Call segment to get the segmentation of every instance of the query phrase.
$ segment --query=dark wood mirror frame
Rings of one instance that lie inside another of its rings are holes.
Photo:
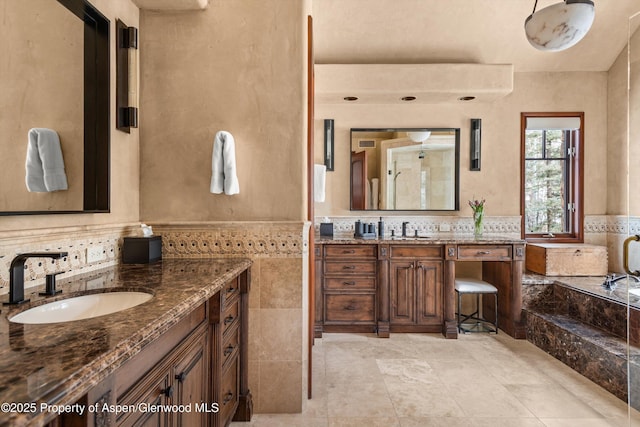
[[[110,200],[109,196],[110,184],[110,117],[109,113],[110,99],[110,43],[109,36],[110,21],[85,0],[56,0],[84,22],[84,167],[83,176],[84,190],[82,210],[62,211],[1,211],[0,216],[81,213],[108,213],[110,209]]]

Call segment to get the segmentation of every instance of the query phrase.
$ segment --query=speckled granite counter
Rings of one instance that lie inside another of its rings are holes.
[[[42,425],[54,416],[50,413],[39,413],[41,403],[56,405],[73,404],[90,389],[138,353],[143,348],[185,317],[195,308],[219,291],[225,283],[251,266],[249,259],[177,259],[163,261],[149,265],[125,265],[76,276],[58,282],[58,288],[64,290],[60,296],[43,298],[36,293],[42,289],[30,289],[24,294],[32,303],[17,307],[2,306],[0,317],[0,403],[16,403],[37,402],[37,413],[10,413],[4,410],[0,411],[0,425]],[[89,292],[102,292],[116,290],[141,290],[153,293],[155,298],[139,306],[109,315],[80,321],[42,325],[22,325],[9,322],[8,317],[34,305]],[[0,301],[9,300],[5,294]]]

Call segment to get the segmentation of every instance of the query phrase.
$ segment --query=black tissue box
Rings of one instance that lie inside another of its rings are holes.
[[[123,247],[123,264],[146,264],[158,261],[162,258],[162,241],[161,236],[157,235],[147,237],[125,237]]]
[[[320,236],[328,236],[332,237],[334,233],[333,228],[333,223],[321,223],[320,226]]]

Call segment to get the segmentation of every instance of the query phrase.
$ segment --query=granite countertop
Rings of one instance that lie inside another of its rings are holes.
[[[58,405],[71,405],[151,342],[185,317],[194,309],[216,293],[229,281],[251,265],[250,259],[166,259],[151,265],[122,265],[58,280],[58,288],[64,291],[57,297],[42,297],[37,294],[42,288],[32,288],[25,291],[25,298],[30,298],[32,303],[19,306],[0,306],[0,404],[37,403],[36,412],[29,409],[24,413],[8,412],[5,404],[0,412],[0,425],[40,425],[55,417],[54,413],[40,412],[41,404]],[[9,322],[8,317],[31,306],[90,292],[103,292],[115,289],[146,291],[155,294],[151,300],[141,305],[120,312],[91,319],[45,325],[23,325]],[[9,296],[3,295],[0,301],[7,301]]]
[[[382,243],[387,244],[431,244],[435,245],[448,244],[525,244],[524,240],[497,234],[496,235],[486,234],[481,237],[477,238],[472,234],[436,234],[428,236],[419,236],[397,237],[386,236],[383,238],[369,239],[355,238],[353,234],[341,233],[331,237],[321,236],[317,233],[314,240],[316,244],[378,244]]]

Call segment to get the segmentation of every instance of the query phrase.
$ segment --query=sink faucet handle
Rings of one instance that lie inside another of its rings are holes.
[[[52,296],[62,292],[61,290],[56,289],[56,275],[59,274],[64,273],[64,271],[54,273],[46,275],[45,291],[38,294],[44,296]]]

